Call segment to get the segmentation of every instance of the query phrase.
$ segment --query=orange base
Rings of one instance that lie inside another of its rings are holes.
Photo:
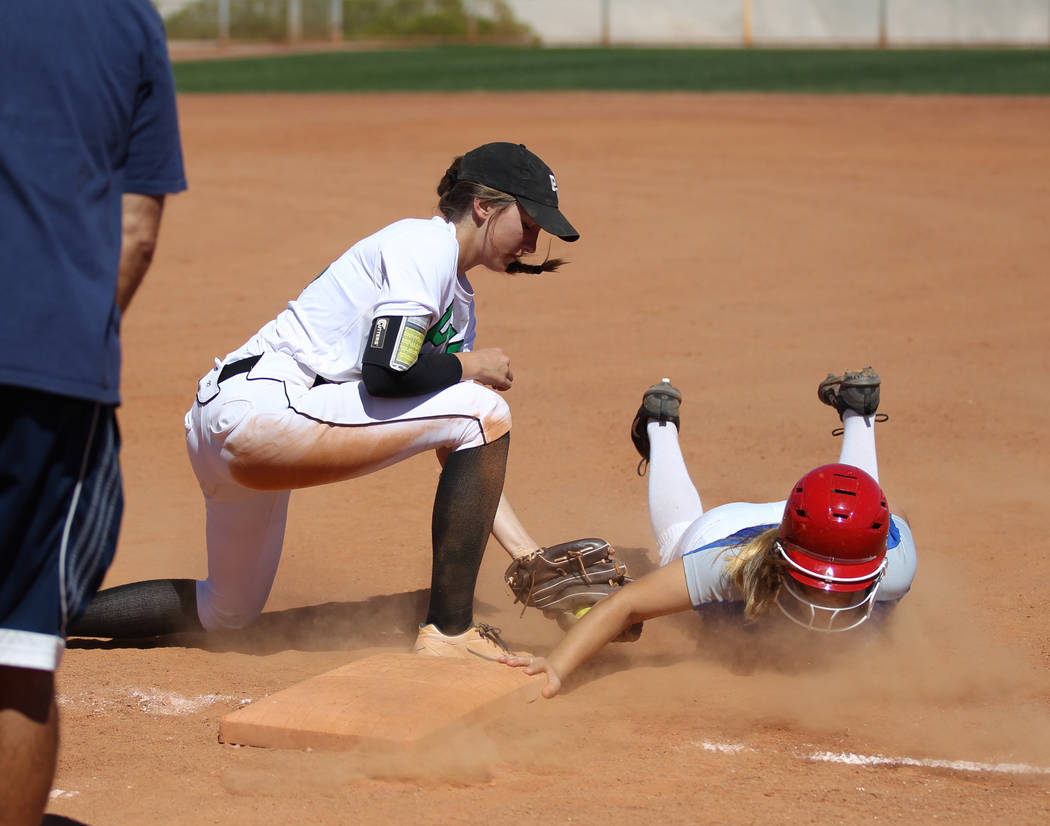
[[[226,743],[276,748],[339,750],[367,741],[397,744],[417,743],[455,724],[476,721],[507,703],[522,703],[536,699],[545,678],[541,675],[528,677],[521,670],[487,662],[391,653],[373,656],[313,677],[225,716],[220,723],[219,740]]]

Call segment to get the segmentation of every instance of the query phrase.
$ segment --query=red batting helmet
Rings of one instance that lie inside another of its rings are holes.
[[[886,568],[886,545],[890,516],[885,496],[875,479],[855,466],[833,463],[811,470],[796,483],[787,502],[776,541],[779,552],[787,564],[782,590],[801,605],[786,605],[778,599],[778,605],[790,618],[807,626],[824,630],[845,630],[860,624],[871,614],[875,592]],[[792,580],[822,592],[856,593],[856,600],[839,598],[824,604],[816,595],[812,600],[803,588],[793,587]]]

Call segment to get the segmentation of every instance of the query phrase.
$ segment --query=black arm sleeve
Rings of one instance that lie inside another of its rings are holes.
[[[455,355],[448,353],[428,353],[420,356],[410,368],[404,371],[398,371],[376,364],[366,363],[361,367],[365,387],[370,394],[377,397],[405,397],[425,394],[446,388],[460,381],[462,377],[462,364]]]

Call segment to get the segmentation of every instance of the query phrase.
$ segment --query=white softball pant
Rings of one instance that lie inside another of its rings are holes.
[[[197,584],[198,614],[205,629],[241,628],[260,614],[269,595],[281,555],[290,490],[363,476],[426,450],[457,451],[490,443],[511,430],[511,416],[506,402],[492,389],[467,381],[426,396],[403,399],[382,399],[369,396],[360,382],[313,385],[315,376],[284,354],[268,353],[249,372],[231,377],[218,384],[219,366],[201,379],[197,400],[185,417],[188,454],[206,501],[207,580]]]

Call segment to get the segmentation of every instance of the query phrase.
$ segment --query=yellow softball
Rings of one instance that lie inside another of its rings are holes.
[[[578,619],[580,619],[593,607],[588,605],[589,606],[583,606],[579,608],[574,611],[574,616]]]

